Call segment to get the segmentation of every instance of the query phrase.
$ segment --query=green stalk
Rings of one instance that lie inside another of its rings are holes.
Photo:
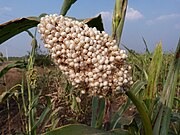
[[[112,37],[117,40],[117,44],[119,45],[121,38],[123,28],[125,19],[126,12],[128,0],[116,0],[116,1],[114,9],[113,17],[112,22]]]
[[[144,129],[145,135],[151,135],[153,134],[152,130],[152,126],[150,120],[146,111],[146,107],[145,107],[143,103],[142,105],[142,101],[137,98],[131,91],[127,91],[126,94],[131,100],[133,102],[137,109],[141,117],[145,130]]]
[[[33,120],[31,107],[32,99],[32,95],[30,86],[30,82],[28,81],[27,80],[28,90],[28,104],[29,102],[28,107],[29,112],[28,125],[28,129],[29,135],[33,134],[31,133],[32,127],[32,118]]]
[[[22,76],[22,80],[21,93],[22,101],[24,113],[27,121],[27,111],[26,104],[24,96],[24,75]],[[26,120],[25,123],[25,131],[28,131],[28,126]]]
[[[35,34],[35,36],[33,36],[33,34],[29,31],[27,29],[28,34],[32,37],[32,41],[31,46],[32,44],[32,48],[28,61],[28,73],[29,73],[27,77],[27,81],[28,93],[28,109],[29,113],[28,122],[28,134],[31,135],[36,135],[36,131],[31,129],[33,128],[33,127],[35,123],[35,109],[37,108],[33,108],[32,110],[32,107],[34,99],[34,88],[32,83],[30,79],[31,79],[31,75],[31,71],[34,69],[35,55],[37,45],[37,41],[35,37],[37,35]],[[36,29],[37,30],[36,28],[35,32],[36,33]]]
[[[70,8],[77,0],[64,0],[63,5],[61,8],[60,15],[61,15],[65,16],[67,12]]]

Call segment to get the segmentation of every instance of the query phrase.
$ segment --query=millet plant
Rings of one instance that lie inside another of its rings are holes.
[[[119,134],[128,134],[159,135],[170,134],[171,130],[174,134],[178,134],[179,130],[178,126],[179,115],[177,110],[176,116],[172,111],[174,99],[178,102],[175,106],[179,107],[179,98],[174,95],[179,92],[179,86],[178,81],[179,77],[180,57],[180,42],[179,42],[173,59],[171,63],[166,76],[159,76],[163,67],[163,55],[161,41],[157,46],[153,54],[146,48],[145,56],[139,55],[126,47],[128,53],[124,50],[120,49],[119,46],[123,29],[128,0],[116,0],[112,21],[112,35],[110,36],[104,31],[101,16],[93,18],[80,20],[70,17],[65,16],[67,12],[77,0],[64,0],[60,15],[56,14],[50,15],[43,14],[38,17],[19,18],[0,25],[0,44],[19,33],[25,31],[32,37],[32,49],[29,57],[27,63],[23,62],[17,62],[6,67],[0,72],[0,78],[11,68],[18,67],[24,69],[24,77],[21,84],[17,86],[21,88],[21,93],[23,104],[22,109],[25,116],[25,134],[33,135],[37,134],[37,129],[40,124],[44,125],[49,122],[46,118],[54,115],[57,110],[54,110],[51,103],[50,97],[45,96],[47,104],[38,118],[36,113],[38,101],[42,92],[36,92],[37,84],[37,72],[34,67],[36,47],[37,49],[36,30],[34,36],[28,29],[33,27],[37,27],[45,46],[49,51],[51,58],[62,73],[67,77],[69,84],[73,92],[80,95],[85,94],[92,97],[92,109],[91,126],[80,124],[71,124],[56,128],[55,119],[51,119],[51,125],[47,130],[47,132],[43,131],[45,135],[58,134],[72,134],[76,135],[81,134],[110,134],[114,135]],[[127,125],[122,122],[123,114],[132,103],[137,109],[137,117],[132,116]],[[120,106],[116,111],[112,113],[112,102],[114,98],[124,94],[128,97],[127,101]],[[1,102],[10,95],[11,90],[1,94]],[[163,79],[162,89],[159,90],[160,78]],[[27,91],[24,89],[24,83],[27,83]],[[78,102],[82,99],[76,98],[74,102]],[[28,101],[25,98],[25,91],[27,93]],[[146,46],[147,47],[146,41],[143,39]],[[178,118],[173,121],[172,118]]]

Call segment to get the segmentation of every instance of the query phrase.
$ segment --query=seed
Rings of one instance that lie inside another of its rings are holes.
[[[86,92],[100,96],[105,96],[109,93],[115,94],[114,91],[121,89],[123,85],[132,85],[133,81],[130,75],[131,66],[126,63],[127,56],[125,50],[120,50],[117,45],[116,40],[112,40],[112,39],[105,31],[99,32],[95,27],[93,28],[88,27],[88,25],[81,22],[55,14],[53,15],[47,15],[40,20],[40,24],[38,24],[38,31],[41,35],[41,39],[44,40],[45,45],[44,46],[49,49],[50,54],[55,64],[57,64],[62,72],[66,75],[71,82],[75,89],[81,87],[80,83],[85,82],[86,86],[85,87],[86,91],[81,91],[82,94]]]
[[[60,33],[58,32],[56,32],[55,35],[56,38],[59,38],[60,37]]]
[[[127,55],[126,54],[122,54],[121,58],[122,56],[122,60],[123,59],[127,58]]]
[[[92,71],[91,73],[90,71],[88,74],[89,77],[92,77],[93,75]]]
[[[88,49],[89,48],[89,44],[86,43],[84,46],[85,49]]]
[[[107,80],[106,82],[105,80],[103,83],[103,86],[107,86],[108,84]]]
[[[88,43],[90,42],[90,38],[89,37],[85,37],[85,42]]]
[[[54,42],[54,43],[58,41],[57,37],[53,37],[52,41]]]
[[[124,79],[123,83],[128,83],[128,80],[126,79]]]
[[[95,64],[97,61],[97,59],[95,58],[92,59],[92,64]]]
[[[65,37],[66,35],[65,31],[64,33],[63,31],[61,34],[62,37]]]
[[[75,46],[74,44],[70,44],[69,48],[72,50],[76,47]]]
[[[72,30],[68,27],[66,27],[65,30],[66,33],[68,33]]]
[[[54,27],[54,26],[48,23],[46,26],[47,30],[49,30],[49,31],[53,29]]]
[[[85,94],[86,93],[85,90],[81,90],[81,94]]]
[[[96,87],[100,86],[99,85],[99,82],[95,82],[94,85]]]
[[[107,74],[105,72],[102,77],[103,79],[107,78]]]
[[[57,51],[56,54],[59,55],[61,54],[61,51]]]
[[[110,63],[111,62],[113,62],[115,58],[112,56],[109,58]]]

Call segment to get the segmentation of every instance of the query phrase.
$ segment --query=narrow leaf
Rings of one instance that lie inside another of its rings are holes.
[[[102,134],[105,135],[131,135],[131,133],[129,131],[117,128],[117,129],[112,130],[107,133],[109,134]]]
[[[156,87],[157,80],[159,76],[162,63],[162,57],[163,59],[162,50],[162,43],[160,42],[157,46],[153,55],[153,57],[149,67],[148,73],[148,77],[147,92],[146,90],[147,94],[147,98],[149,99],[153,99],[155,97],[156,91],[157,90]]]
[[[149,51],[147,43],[145,39],[143,38],[145,37],[142,37],[144,44],[146,48],[146,53],[150,54],[150,51]]]
[[[9,98],[14,95],[16,95],[17,91],[15,90],[18,89],[19,86],[21,89],[22,85],[18,84],[17,84],[12,87],[7,91],[3,92],[0,96],[0,103],[3,102],[4,102]]]
[[[101,14],[96,17],[90,18],[83,20],[84,24],[85,23],[90,27],[95,27],[98,29],[96,30],[103,31],[104,29],[104,27],[103,26]]]
[[[44,134],[45,135],[89,135],[93,134],[104,133],[104,131],[99,130],[85,125],[77,124],[71,124],[73,125],[69,125],[63,126],[61,127],[50,131]]]
[[[46,117],[48,113],[51,109],[50,97],[46,96],[47,106],[46,108],[42,113],[38,120],[35,124],[32,129],[33,130],[31,131],[36,130],[37,126],[42,123],[45,118]]]
[[[91,123],[91,127],[94,127],[95,129],[96,126],[97,117],[96,119],[96,113],[98,106],[98,97],[93,96],[92,101],[92,112]]]
[[[25,68],[27,64],[24,62],[18,61],[12,64],[7,65],[7,66],[0,71],[0,78],[4,75],[12,68],[21,68],[19,69]]]
[[[150,119],[146,111],[146,108],[144,104],[143,105],[143,101],[142,101],[135,96],[131,91],[127,91],[126,94],[131,100],[133,102],[137,109],[141,117],[143,124],[143,125],[145,129],[145,131],[144,129],[146,135],[152,135],[152,128],[151,124]]]
[[[77,0],[64,0],[63,5],[61,9],[61,10],[60,14],[64,16],[65,16],[67,12],[70,8]]]
[[[0,95],[0,103],[5,102],[8,98],[12,96],[13,93],[6,91],[4,92]]]
[[[167,78],[167,79],[163,88],[163,94],[161,98],[161,101],[164,106],[165,110],[164,112],[161,126],[162,126],[160,133],[162,135],[167,134],[168,132],[170,121],[170,115],[172,110],[173,100],[174,102],[175,91],[178,89],[176,89],[180,67],[180,39],[179,41],[174,58],[173,62],[171,63]]]
[[[145,94],[147,108],[149,109],[149,113],[151,113],[148,115],[151,115],[152,111],[155,97],[157,90],[157,82],[160,74],[163,57],[162,50],[162,43],[160,42],[157,46],[154,52],[153,57],[148,70],[148,79],[147,88],[145,92],[146,96]]]
[[[29,17],[25,18],[20,18],[13,20],[10,21],[2,24],[0,26],[0,44],[1,44],[12,37],[24,31],[33,27],[37,26],[37,25],[39,22],[39,18],[37,17]]]
[[[92,102],[92,116],[91,123],[91,127],[97,128],[101,128],[102,124],[103,124],[103,120],[105,108],[105,100],[102,98],[97,97],[93,97]]]
[[[157,109],[154,121],[153,128],[153,133],[155,134],[159,134],[164,135],[168,134],[169,127],[170,121],[170,117],[172,109],[173,101],[174,101],[174,97],[176,89],[180,66],[180,39],[179,41],[174,58],[174,59],[171,64],[169,68],[169,70],[168,75],[163,88],[163,92],[160,99],[160,102]]]
[[[121,118],[122,116],[122,115],[129,106],[131,103],[130,99],[128,99],[128,101],[126,103],[119,107],[118,111],[113,115],[111,122],[112,129],[115,129],[117,124]],[[133,85],[130,90],[133,94],[137,95],[144,86],[146,83],[142,81],[138,80],[133,84]]]

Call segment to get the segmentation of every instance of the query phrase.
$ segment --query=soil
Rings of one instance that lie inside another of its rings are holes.
[[[4,76],[0,78],[0,95],[4,92],[12,87],[17,84],[21,83],[22,75],[22,73],[20,69],[14,68],[12,69],[10,69]],[[0,65],[0,71],[9,64],[13,62],[7,62]]]
[[[51,101],[53,104],[55,109],[59,107],[58,116],[60,119],[57,125],[57,127],[68,124],[76,123],[87,124],[85,125],[90,125],[91,117],[91,98],[87,98],[86,96],[82,97],[81,98],[82,112],[74,111],[71,109],[71,105],[70,103],[66,101],[66,98],[59,94],[63,91],[57,84],[59,80],[49,80],[48,85],[43,87],[43,92],[42,90],[43,95],[41,96],[39,101],[39,105],[44,106],[46,106],[46,101],[44,97],[46,95],[50,96],[51,97]],[[9,98],[8,105],[7,102],[1,102],[0,105],[0,135],[12,134],[22,134],[25,130],[25,123],[24,125],[25,118],[23,115],[22,111],[19,111],[17,102],[21,107],[22,105],[22,101],[20,97],[17,99],[13,98]],[[6,74],[5,78],[1,78],[0,81],[2,82],[5,80],[6,83],[1,83],[0,86],[0,95],[4,92],[6,91],[5,88],[9,89],[13,86],[21,82],[22,73],[20,69],[12,69]],[[125,96],[122,96],[114,100],[112,104],[112,108],[113,110],[117,110],[119,106],[127,100]],[[135,110],[133,106],[125,113],[126,116],[130,116],[134,115]],[[46,74],[43,68],[38,67],[38,73],[41,74]],[[37,132],[44,132],[48,126],[48,125],[43,129],[39,128]],[[42,109],[40,107],[37,111],[38,116],[42,113]],[[8,64],[9,63],[6,63],[1,66],[0,65],[0,70]],[[9,104],[9,108],[8,110],[8,106]],[[43,82],[42,80],[41,83]]]

